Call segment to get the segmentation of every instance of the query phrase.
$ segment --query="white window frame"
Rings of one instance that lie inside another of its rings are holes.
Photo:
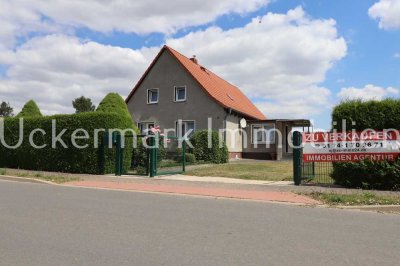
[[[147,92],[147,104],[157,104],[159,102],[160,92],[159,94],[159,90],[158,88],[154,88],[152,89],[148,89]],[[150,92],[154,92],[157,91],[157,101],[151,101],[151,100],[149,96],[150,96]]]
[[[149,129],[149,124],[153,124],[153,127],[155,127],[155,122],[151,121],[142,121],[144,122],[139,122],[138,121],[137,126],[140,132],[140,134],[146,133],[145,130],[149,130],[150,128]],[[140,125],[146,125],[146,129],[144,130],[142,130],[140,129]]]
[[[175,130],[176,136],[180,138],[184,136],[187,133],[180,132],[179,127],[178,129],[179,122],[180,120],[177,120],[175,122]],[[193,130],[191,134],[195,134],[194,133],[196,130],[196,121],[194,120],[181,120],[183,124],[191,122],[193,122],[194,128],[193,126]],[[183,133],[181,135],[181,137],[179,133]],[[185,126],[186,128],[188,127],[186,126]]]
[[[174,102],[185,102],[187,98],[187,86],[185,85],[183,86],[174,86]],[[177,89],[181,89],[184,88],[185,92],[185,98],[181,100],[177,99]]]
[[[251,143],[254,144],[276,144],[276,125],[274,124],[254,124],[252,125],[251,126]],[[273,141],[265,139],[264,141],[259,141],[255,142],[254,139],[254,127],[256,127],[266,129],[266,127],[271,128],[267,130],[273,130],[274,134],[274,138]]]

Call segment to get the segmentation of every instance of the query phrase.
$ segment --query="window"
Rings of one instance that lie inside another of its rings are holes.
[[[149,104],[153,104],[158,103],[159,97],[159,90],[157,89],[149,89],[147,94],[147,103]]]
[[[186,86],[179,86],[175,87],[175,101],[178,102],[186,101]]]
[[[186,135],[186,137],[191,137],[195,130],[195,121],[184,121],[180,120],[176,122],[176,135],[181,138]]]
[[[154,128],[155,124],[154,122],[142,122],[138,123],[138,128],[141,134],[147,134],[150,129],[153,128]]]
[[[252,143],[255,144],[274,144],[275,142],[275,127],[272,123],[268,125],[253,125],[252,128]]]

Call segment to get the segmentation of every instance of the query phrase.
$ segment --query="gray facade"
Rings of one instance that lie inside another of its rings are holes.
[[[194,130],[206,129],[210,127],[214,130],[220,132],[226,142],[231,158],[273,159],[278,160],[291,156],[292,150],[288,145],[287,136],[294,126],[303,125],[305,120],[298,121],[290,120],[258,120],[250,121],[245,129],[240,128],[240,120],[246,117],[230,108],[226,108],[211,97],[192,75],[168,50],[164,48],[157,57],[128,98],[127,105],[135,123],[143,125],[150,122],[152,126],[158,125],[164,133],[170,136],[178,136],[177,125],[179,120],[189,123],[194,126]],[[282,134],[276,134],[275,142],[268,144],[256,144],[252,141],[254,125],[271,125]],[[186,87],[186,98],[181,101],[176,101],[176,87]],[[149,90],[158,92],[158,100],[154,102],[149,100]]]
[[[246,133],[248,136],[246,145],[243,149],[244,157],[252,157],[255,159],[270,159],[279,160],[290,157],[292,154],[292,150],[288,143],[288,135],[292,130],[292,126],[290,122],[285,122],[275,121],[265,122],[251,121],[246,129]],[[275,136],[275,141],[272,143],[264,143],[258,144],[254,141],[254,137],[253,126],[263,126],[265,125],[274,127],[276,131]]]
[[[247,128],[245,129],[247,137],[246,141],[244,141],[243,146],[242,153],[243,151],[243,157],[255,159],[267,159],[278,160],[287,159],[291,158],[293,154],[293,150],[291,145],[292,141],[292,131],[296,128],[302,128],[303,131],[311,126],[310,120],[287,120],[283,119],[281,120],[249,121]],[[271,143],[264,143],[258,144],[253,140],[254,136],[253,128],[256,126],[273,126],[275,130],[275,141]]]
[[[211,99],[193,78],[166,49],[161,55],[156,63],[151,69],[135,92],[133,97],[127,102],[128,108],[136,123],[145,122],[153,122],[158,125],[163,129],[175,129],[176,122],[180,119],[186,121],[195,121],[195,129],[208,129],[208,118],[211,118],[213,130],[218,130],[224,127],[224,120],[227,114],[224,108]],[[186,101],[178,102],[174,102],[175,86],[186,86]],[[147,89],[159,89],[159,98],[158,103],[152,104],[147,103]],[[173,131],[169,135],[175,135]]]

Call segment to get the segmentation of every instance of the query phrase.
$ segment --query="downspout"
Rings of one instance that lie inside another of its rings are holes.
[[[227,117],[232,114],[232,108],[229,108],[224,118],[224,140],[226,143],[227,131],[226,133],[227,127]]]

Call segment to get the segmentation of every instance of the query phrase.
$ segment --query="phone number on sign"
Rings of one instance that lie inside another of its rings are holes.
[[[368,149],[384,148],[384,144],[383,142],[375,141],[370,141],[368,142],[356,142],[334,143],[321,143],[323,144],[316,143],[314,144],[316,149],[329,149],[329,152],[360,152],[365,151]]]

